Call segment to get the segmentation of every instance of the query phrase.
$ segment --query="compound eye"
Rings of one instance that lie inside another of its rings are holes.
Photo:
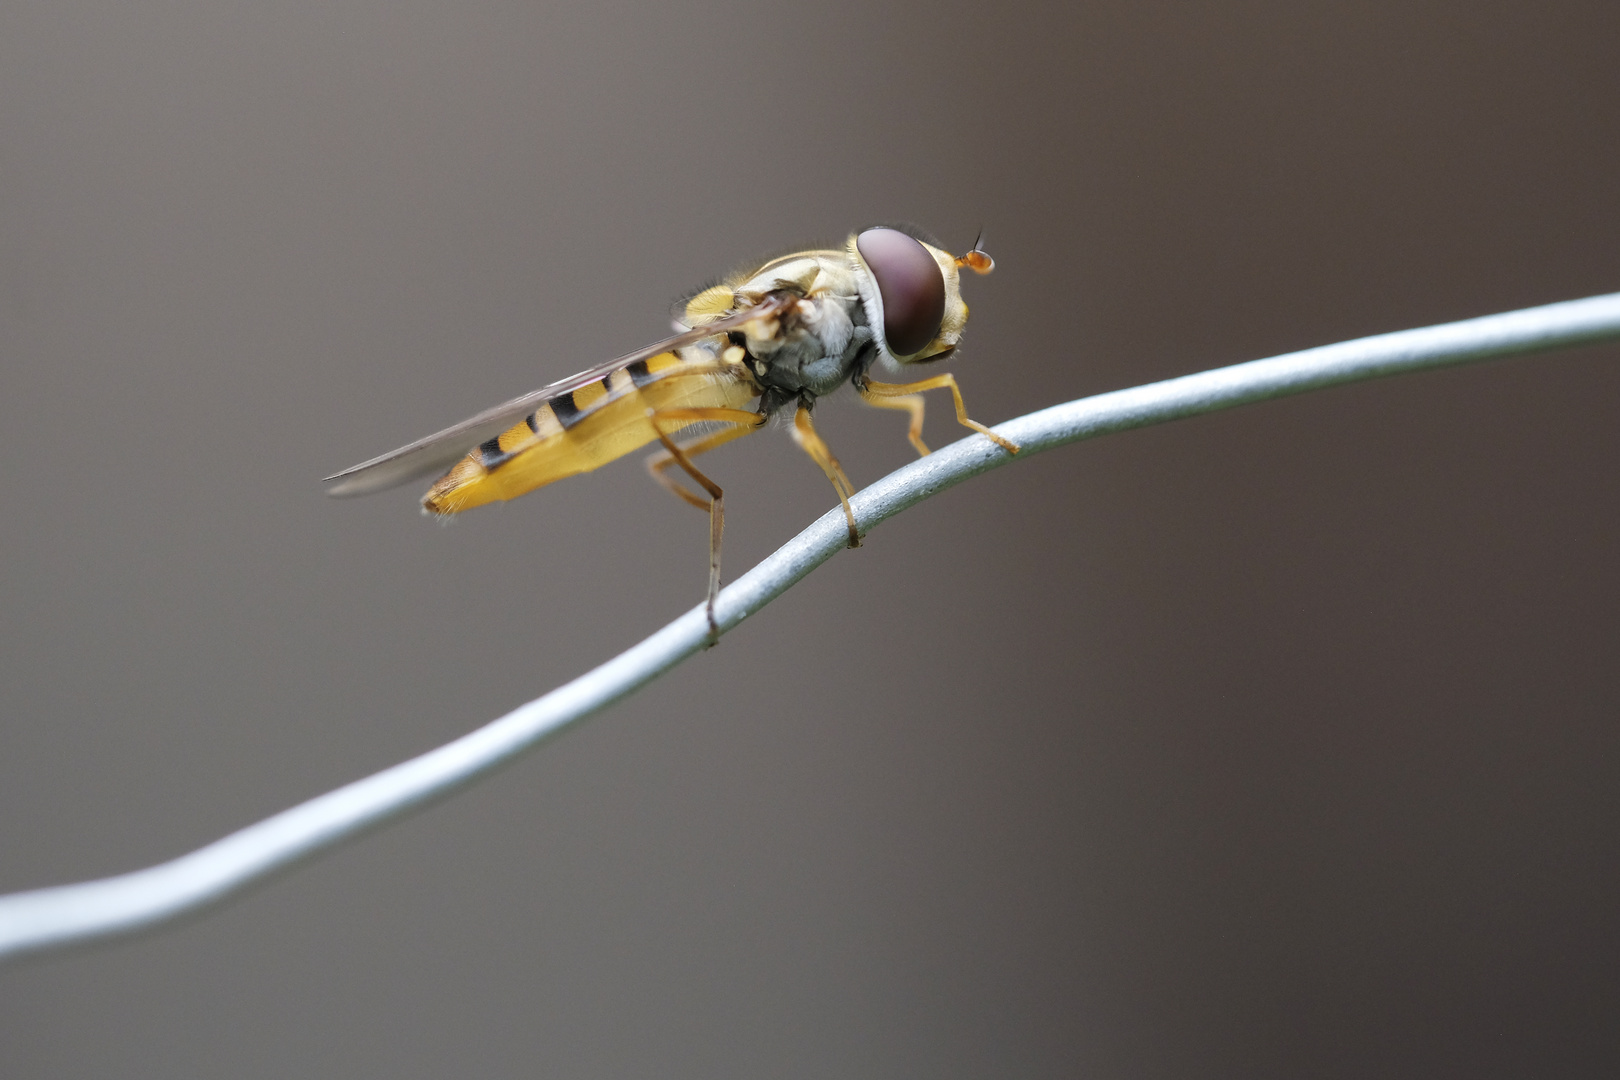
[[[891,352],[897,356],[907,356],[920,352],[935,338],[943,321],[946,299],[944,278],[938,263],[920,242],[902,232],[885,228],[873,228],[857,236],[856,245],[871,272],[880,294],[884,311],[884,335]]]

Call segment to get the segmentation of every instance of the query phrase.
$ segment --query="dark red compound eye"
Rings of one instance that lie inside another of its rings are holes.
[[[945,283],[939,264],[920,242],[902,232],[885,228],[872,228],[857,236],[856,244],[876,283],[883,305],[885,339],[891,352],[897,356],[907,356],[920,352],[935,338],[941,326],[945,310]]]

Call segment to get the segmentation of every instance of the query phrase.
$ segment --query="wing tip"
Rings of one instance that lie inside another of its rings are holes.
[[[328,498],[346,498],[366,494],[365,490],[360,489],[358,485],[342,482],[339,476],[323,478],[324,493]]]
[[[323,478],[324,492],[328,497],[345,498],[367,495],[406,483],[412,477],[406,476],[393,476],[375,473],[368,463],[347,469]]]

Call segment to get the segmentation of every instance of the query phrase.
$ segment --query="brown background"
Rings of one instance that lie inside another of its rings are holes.
[[[323,499],[318,477],[662,333],[670,300],[752,256],[882,219],[914,219],[960,250],[983,224],[998,273],[968,284],[975,317],[958,371],[975,415],[991,422],[1080,395],[1355,336],[1620,289],[1620,5],[1602,2],[828,5],[10,0],[0,25],[0,886],[23,889],[156,862],[464,732],[629,646],[701,596],[704,520],[652,487],[634,460],[442,529],[417,517],[414,490],[347,504]],[[1620,351],[1609,347],[1359,386],[1124,435],[1050,454],[943,495],[877,530],[704,657],[481,786],[178,929],[0,971],[0,1074],[8,1077],[1043,1077],[1601,1075],[1619,1068],[1620,628]],[[711,470],[730,492],[729,570],[738,574],[832,504],[827,483],[779,431],[715,454]],[[901,419],[839,396],[818,415],[858,484],[908,461]],[[941,400],[929,433],[954,438]]]

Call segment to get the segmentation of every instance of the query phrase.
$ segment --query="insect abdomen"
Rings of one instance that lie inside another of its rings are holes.
[[[654,441],[658,436],[647,416],[648,410],[684,407],[744,407],[759,394],[758,386],[740,365],[723,365],[720,369],[705,350],[700,361],[687,363],[674,353],[661,353],[548,401],[527,418],[470,452],[428,490],[422,501],[425,511],[445,516],[491,502],[511,499],[563,478],[591,471]],[[668,434],[690,422],[672,421],[661,425]]]

